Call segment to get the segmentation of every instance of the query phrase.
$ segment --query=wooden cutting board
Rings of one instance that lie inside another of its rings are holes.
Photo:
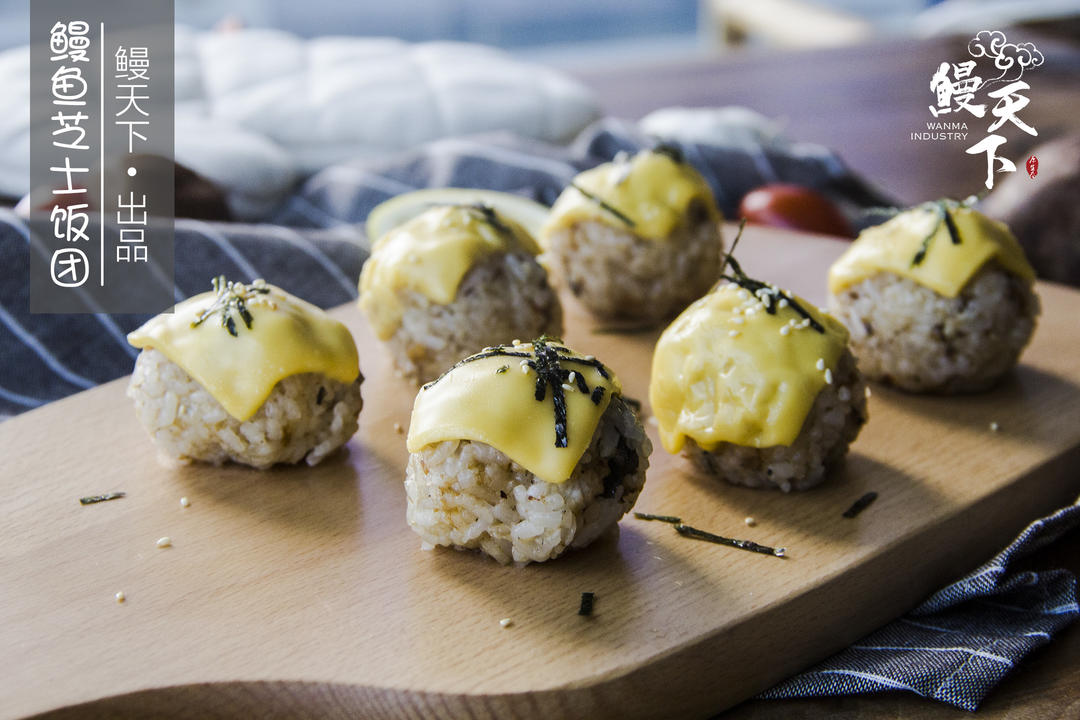
[[[732,487],[695,475],[683,458],[666,455],[648,424],[656,451],[637,510],[680,515],[693,526],[789,549],[785,560],[681,538],[669,525],[625,518],[619,529],[588,549],[539,566],[502,567],[483,556],[444,550],[425,552],[404,521],[405,436],[414,389],[394,377],[359,312],[350,305],[334,312],[354,330],[366,377],[360,431],[343,452],[321,465],[261,472],[235,467],[163,468],[125,397],[122,379],[0,424],[0,654],[0,717],[21,717],[54,710],[52,717],[241,717],[488,718],[705,717],[764,689],[897,616],[1007,543],[1032,518],[1075,500],[1080,490],[1080,292],[1043,284],[1041,324],[1017,371],[990,394],[953,398],[916,397],[874,386],[868,423],[842,470],[817,490],[791,495]],[[740,248],[743,267],[820,302],[827,267],[845,245],[825,238],[750,228]],[[604,334],[568,302],[568,343],[613,365],[628,395],[645,400],[654,334]],[[869,489],[881,497],[854,521],[840,514]],[[124,490],[128,497],[83,508],[79,496]],[[582,591],[597,594],[593,618],[576,615]],[[155,547],[161,536],[172,538],[172,548]]]

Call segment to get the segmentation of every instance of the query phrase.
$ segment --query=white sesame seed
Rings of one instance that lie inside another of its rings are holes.
[[[576,378],[576,372],[572,371],[571,371],[568,376],[568,382],[572,384],[575,382]]]
[[[825,369],[825,362],[823,358],[819,358],[817,361],[815,366],[817,370],[821,371]]]
[[[773,554],[777,557],[786,557],[786,548],[780,547],[774,550]]]
[[[997,432],[1000,430],[1000,426],[998,422],[994,421],[990,423],[989,427],[992,432]]]
[[[733,338],[737,337],[741,334],[739,330],[733,329],[729,331],[729,336]]]
[[[833,384],[833,375],[831,369],[826,369],[824,373],[825,382],[828,384]]]
[[[522,373],[527,375],[529,373],[529,369],[527,365],[528,364],[522,364],[520,365],[520,369]]]
[[[126,599],[125,593],[122,591],[118,591],[115,595],[115,599],[117,603],[124,603]]]
[[[757,525],[756,519],[748,515],[744,520],[745,524],[750,527],[753,527]]]
[[[865,391],[865,396],[868,400],[871,397],[872,393],[870,386],[866,386]]]
[[[595,361],[595,357],[591,355],[588,355],[584,357],[584,361],[585,360],[590,362]]]
[[[777,304],[780,309],[788,307],[788,302],[786,298],[781,298]]]
[[[181,507],[186,508],[190,506],[190,500],[185,496],[180,498],[180,503]]]
[[[511,342],[513,346],[517,346],[521,344],[521,343],[520,339],[515,339]]]
[[[163,536],[157,540],[156,545],[159,548],[167,548],[172,546],[171,538],[167,536]]]
[[[562,383],[562,387],[565,391],[570,392],[574,391],[574,387],[567,383]]]
[[[745,300],[750,298],[750,294],[744,287],[738,291],[738,298]]]
[[[785,336],[791,333],[791,326],[789,325],[785,325],[780,328],[780,334]]]
[[[745,319],[741,317],[736,317],[730,320],[732,323],[736,324],[741,325],[745,323]]]
[[[398,435],[403,434],[404,429],[400,422],[395,422],[393,425],[393,429]]]
[[[499,623],[501,627],[505,629],[512,625],[512,619],[507,617],[500,620]]]

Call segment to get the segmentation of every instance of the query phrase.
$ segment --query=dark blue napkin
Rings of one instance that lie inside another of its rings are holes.
[[[965,577],[937,592],[909,613],[820,664],[777,685],[759,696],[767,700],[862,694],[884,691],[905,690],[973,711],[991,689],[1029,652],[1049,642],[1053,634],[1078,619],[1077,580],[1069,571],[1018,572],[1014,568],[1018,561],[1051,543],[1080,524],[1080,505],[1072,505],[1029,525],[1005,550]]]

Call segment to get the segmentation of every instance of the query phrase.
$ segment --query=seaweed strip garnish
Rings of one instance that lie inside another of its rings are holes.
[[[591,592],[583,592],[581,595],[580,605],[579,606],[578,615],[587,617],[592,615],[595,602],[595,593]]]
[[[733,256],[734,251],[741,237],[746,222],[744,218],[740,223],[739,229],[730,249],[726,254],[721,270],[721,278],[729,281],[748,291],[760,300],[764,305],[767,313],[776,315],[779,301],[783,300],[793,310],[808,322],[809,326],[818,332],[824,334],[824,327],[788,293],[773,286],[747,276]],[[723,271],[730,265],[734,275],[723,274]]]
[[[677,164],[681,164],[685,163],[685,156],[681,148],[673,143],[661,142],[652,149],[653,153],[665,155]]]
[[[634,517],[641,520],[650,521],[655,521],[678,525],[682,524],[682,520],[679,516],[662,515],[639,512],[634,512]]]
[[[681,535],[692,538],[739,549],[781,558],[786,557],[786,548],[781,547],[777,548],[763,545],[752,541],[730,538],[711,533],[689,526],[680,523],[675,525],[675,530]]]
[[[83,497],[79,501],[81,505],[89,505],[121,498],[126,497],[126,492],[121,491],[98,495]]]
[[[191,323],[191,327],[197,327],[213,315],[220,314],[222,327],[233,337],[238,337],[237,325],[233,313],[238,315],[248,330],[252,329],[253,318],[247,306],[248,301],[270,293],[270,289],[263,279],[257,279],[251,284],[227,281],[223,274],[212,279],[212,286],[216,296],[211,305],[207,308]]]
[[[874,491],[869,491],[857,500],[843,513],[843,517],[848,518],[854,518],[857,516],[877,499],[878,493]]]
[[[959,245],[962,241],[952,213],[955,209],[964,209],[969,208],[981,199],[986,193],[981,193],[977,195],[970,196],[959,202],[948,199],[941,199],[920,204],[915,208],[933,212],[938,218],[929,232],[923,239],[918,250],[910,263],[912,267],[920,265],[924,260],[930,248],[932,240],[936,235],[942,224],[946,227],[952,245]]]
[[[628,216],[624,213],[608,203],[594,193],[583,188],[575,182],[571,181],[570,186],[582,194],[588,199],[616,217],[625,224],[630,227],[635,227],[636,223]]]
[[[520,358],[537,376],[534,388],[534,399],[539,402],[545,401],[550,387],[554,413],[555,447],[564,448],[568,446],[569,433],[567,408],[564,385],[569,385],[571,371],[563,367],[563,363],[572,363],[595,368],[604,380],[609,380],[611,376],[605,366],[595,358],[573,357],[570,349],[545,336],[532,341],[533,352],[514,351],[501,347],[486,348],[481,352],[461,360],[437,378],[423,386],[421,390],[426,390],[438,383],[449,373],[465,364],[490,357],[507,357]],[[594,405],[599,405],[603,397],[604,388],[598,385],[590,389],[581,372],[574,372],[574,385],[579,391],[588,396]],[[502,366],[495,373],[502,374],[507,366]]]

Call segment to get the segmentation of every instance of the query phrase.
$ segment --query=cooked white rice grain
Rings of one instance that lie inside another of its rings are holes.
[[[430,445],[411,455],[406,470],[407,521],[427,547],[438,545],[482,551],[502,563],[542,562],[556,557],[569,548],[586,547],[631,509],[644,484],[651,444],[635,415],[620,397],[615,397],[603,415],[591,443],[568,480],[560,484],[544,482],[488,444],[469,441],[446,441]]]
[[[674,230],[669,237],[659,241],[641,238],[628,229],[623,230],[595,221],[585,221],[551,234],[545,239],[545,256],[570,291],[596,316],[607,319],[630,320],[648,325],[668,318],[705,293],[719,279],[723,247],[719,226],[700,209],[692,205],[686,223]]]
[[[1033,333],[1039,308],[1039,300],[1027,283],[992,263],[978,272],[956,298],[947,298],[907,278],[890,273],[879,273],[830,297],[830,309],[850,330],[852,348],[858,358],[860,370],[869,378],[917,392],[974,392],[990,387],[1014,366]]]
[[[822,483],[831,467],[843,459],[867,418],[865,385],[851,352],[845,349],[836,366],[832,384],[825,385],[813,403],[799,434],[791,445],[756,448],[723,443],[711,451],[704,451],[691,439],[686,440],[686,455],[707,473],[737,485],[759,488],[777,488],[785,492],[808,489]]]
[[[533,338],[543,335],[562,336],[562,308],[557,296],[549,284],[546,272],[531,255],[510,253],[490,256],[473,267],[462,280],[454,301],[447,305],[436,304],[421,293],[403,289],[399,291],[404,308],[401,326],[386,342],[396,365],[403,375],[419,384],[433,380],[460,359],[485,347],[507,343],[516,338]]]
[[[263,469],[278,463],[294,463],[304,460],[312,467],[347,441],[358,429],[357,417],[362,407],[360,388],[362,377],[348,385],[315,373],[294,375],[279,382],[255,415],[243,422],[233,418],[209,392],[182,369],[156,350],[147,348],[139,356],[126,394],[134,400],[137,417],[152,437],[164,458],[182,462],[195,460],[218,464],[230,461]]]

